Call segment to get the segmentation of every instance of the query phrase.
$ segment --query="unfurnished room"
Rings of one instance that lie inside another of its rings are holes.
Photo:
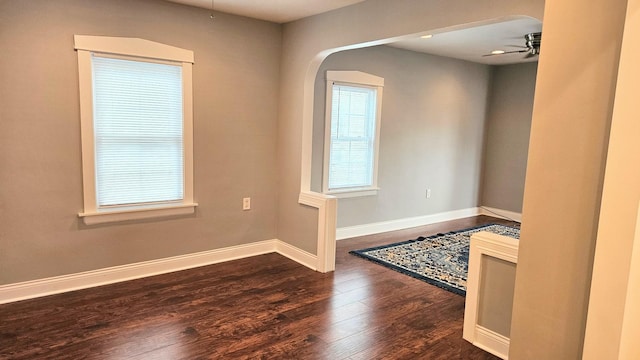
[[[0,359],[638,359],[640,252],[640,123],[635,118],[640,59],[640,0],[517,0],[446,1],[426,0],[49,0],[0,0]]]

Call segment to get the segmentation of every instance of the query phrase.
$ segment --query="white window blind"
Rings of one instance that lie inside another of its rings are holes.
[[[104,57],[93,54],[92,59],[95,148],[96,195],[98,208],[181,201],[184,195],[183,95],[182,66],[176,65]]]
[[[330,142],[328,176],[328,190],[351,188],[368,187],[373,185],[374,171],[374,162],[376,131],[377,88],[353,86],[333,83],[332,92]]]

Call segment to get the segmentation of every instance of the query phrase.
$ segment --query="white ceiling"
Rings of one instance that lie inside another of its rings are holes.
[[[542,25],[539,20],[529,17],[520,16],[510,17],[505,20],[458,26],[453,29],[445,29],[432,31],[433,37],[429,39],[422,39],[418,36],[405,38],[387,45],[414,51],[455,58],[484,64],[497,65],[536,61],[538,56],[528,59],[524,59],[524,54],[508,54],[497,56],[482,56],[494,50],[500,50],[511,51],[520,49],[509,45],[524,46],[524,34],[541,31]],[[329,11],[361,2],[366,0],[213,0],[214,11],[227,13],[280,23],[284,23]],[[208,9],[212,9],[212,0],[167,0],[177,3]]]
[[[279,23],[284,23],[336,9],[364,1],[366,0],[214,0],[214,10],[222,12],[254,18]],[[167,0],[174,2],[208,9],[212,9],[212,0]]]
[[[423,39],[418,36],[388,44],[390,46],[421,52],[460,59],[484,64],[497,65],[511,64],[515,63],[537,61],[537,56],[524,60],[524,54],[507,54],[495,56],[484,56],[494,50],[514,51],[522,49],[514,46],[524,46],[525,42],[524,35],[528,33],[541,31],[542,25],[539,20],[529,17],[518,17],[478,26],[474,25],[465,28],[440,32],[436,31],[432,32],[433,37],[429,39]]]

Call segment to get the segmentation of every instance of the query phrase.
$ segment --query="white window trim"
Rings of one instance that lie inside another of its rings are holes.
[[[194,62],[194,56],[192,51],[137,38],[74,35],[74,44],[78,55],[81,127],[84,211],[78,214],[84,221],[88,225],[111,222],[190,214],[195,213],[195,208],[198,204],[194,202],[193,185],[193,109],[192,66]],[[98,210],[96,200],[95,157],[93,115],[93,94],[91,53],[107,54],[118,56],[150,59],[156,61],[167,61],[181,64],[183,77],[183,133],[184,155],[184,199],[179,202],[157,206],[111,208],[107,210]]]
[[[379,147],[380,130],[382,106],[382,98],[384,82],[383,78],[370,74],[358,71],[327,71],[326,76],[326,96],[324,150],[323,171],[323,193],[335,196],[339,198],[345,198],[377,195],[379,189],[378,184],[378,169]],[[376,108],[376,117],[374,145],[374,157],[372,185],[367,187],[342,188],[330,190],[328,186],[329,163],[331,135],[331,118],[333,87],[333,83],[361,86],[375,87],[377,91]]]
[[[359,187],[357,188],[348,188],[336,190],[327,191],[326,193],[336,197],[337,198],[348,198],[368,196],[373,196],[378,194],[379,188],[377,187]]]

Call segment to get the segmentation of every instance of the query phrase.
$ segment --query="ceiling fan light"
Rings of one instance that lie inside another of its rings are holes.
[[[500,55],[505,53],[505,51],[503,50],[495,50],[491,51],[491,54],[494,55]]]
[[[426,34],[428,35],[424,35],[419,38],[425,39],[429,39],[433,37],[433,35],[431,34]]]

